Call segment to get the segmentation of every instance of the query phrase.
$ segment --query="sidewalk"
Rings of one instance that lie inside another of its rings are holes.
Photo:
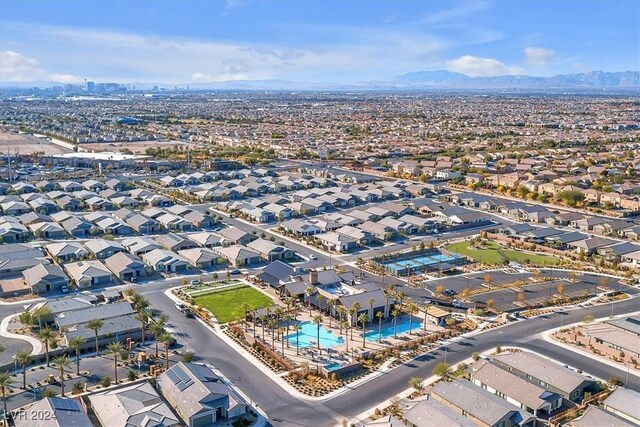
[[[17,314],[5,317],[0,323],[0,336],[7,338],[20,340],[29,342],[33,348],[31,355],[38,355],[42,353],[42,343],[38,339],[28,336],[17,334],[12,333],[8,331],[8,325],[12,319],[18,316]]]

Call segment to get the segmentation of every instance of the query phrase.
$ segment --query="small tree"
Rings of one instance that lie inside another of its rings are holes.
[[[583,318],[582,321],[585,325],[586,324],[593,322],[594,318],[594,316],[590,314],[586,314]]]
[[[475,362],[476,361],[480,360],[480,354],[477,352],[473,352],[472,354],[472,358]]]
[[[423,380],[421,377],[411,377],[409,381],[409,386],[415,390],[416,392],[421,393],[423,388],[422,384]]]
[[[449,378],[451,374],[451,369],[450,365],[444,362],[440,362],[433,368],[432,372],[433,374],[438,376],[445,380]]]

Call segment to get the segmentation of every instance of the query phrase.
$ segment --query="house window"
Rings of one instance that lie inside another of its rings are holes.
[[[580,390],[578,389],[576,390],[574,390],[571,394],[571,398],[573,399],[577,399],[580,395]]]
[[[505,427],[505,423],[506,422],[502,421],[500,422],[495,426],[498,427]]]
[[[546,387],[547,385],[547,383],[543,381],[540,381],[540,386],[542,387]]]

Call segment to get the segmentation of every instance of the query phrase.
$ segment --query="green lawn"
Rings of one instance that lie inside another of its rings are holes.
[[[195,304],[211,311],[220,323],[227,323],[231,321],[242,319],[244,312],[241,306],[243,302],[247,302],[252,309],[272,306],[273,302],[269,297],[247,285],[247,287],[214,293],[194,298]]]
[[[554,265],[558,264],[559,259],[554,257],[507,249],[494,242],[484,242],[484,249],[475,249],[469,247],[472,242],[464,241],[452,244],[446,247],[449,251],[461,254],[469,257],[478,262],[489,264],[502,264],[505,260],[518,262],[524,264],[528,260],[532,263],[537,264]]]

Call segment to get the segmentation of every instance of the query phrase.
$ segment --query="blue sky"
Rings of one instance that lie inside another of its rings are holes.
[[[619,71],[640,69],[640,1],[561,1],[363,1],[283,1],[230,0],[226,1],[58,1],[2,0],[0,7],[0,76],[1,82],[48,81],[74,82],[86,79],[97,81],[185,83],[233,80],[280,79],[323,82],[351,82],[388,79],[395,75],[413,71],[446,69],[474,76],[520,74],[544,76],[593,70]]]

